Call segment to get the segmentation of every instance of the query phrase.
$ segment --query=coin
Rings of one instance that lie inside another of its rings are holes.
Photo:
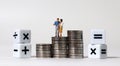
[[[54,44],[52,45],[54,50],[57,49],[67,49],[68,47],[68,45],[66,44]]]
[[[46,51],[49,50],[47,51],[51,50],[51,44],[36,44],[36,50],[41,50]]]
[[[81,49],[82,48],[83,50],[83,44],[69,44],[68,49]]]
[[[76,39],[83,39],[83,31],[81,30],[68,30],[67,32],[68,38],[69,40]]]
[[[69,50],[69,55],[74,54],[83,54],[83,49],[79,49],[75,50]]]
[[[69,40],[69,44],[83,44],[83,40]]]
[[[65,44],[69,42],[66,40],[62,41],[64,40],[60,41],[57,40],[55,41],[56,40],[52,41],[52,44]]]
[[[68,40],[68,37],[52,37],[52,41],[55,41],[53,40],[57,41]]]
[[[51,45],[53,44],[36,44],[36,57],[43,58],[51,58],[52,56],[52,50],[51,52],[52,46]]]
[[[67,55],[63,55],[65,54],[61,55],[63,54],[59,55],[61,54],[57,55],[54,55],[53,58],[67,58]]]
[[[58,54],[56,55],[65,54],[66,55],[67,54],[67,50],[54,50],[54,55],[55,55]]]
[[[84,58],[84,56],[82,55],[70,55],[69,58],[73,58],[77,59]]]

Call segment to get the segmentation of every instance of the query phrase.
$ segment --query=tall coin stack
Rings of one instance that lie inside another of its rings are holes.
[[[67,35],[68,33],[68,38],[69,42],[68,47],[68,52],[69,56],[68,54],[69,58],[83,58],[83,31],[81,30],[68,30]]]
[[[52,37],[52,46],[53,58],[67,58],[68,54],[67,56],[68,52],[68,38],[66,37],[58,37],[60,38],[56,37]]]
[[[41,58],[51,58],[52,55],[51,50],[51,44],[36,44],[36,57]]]

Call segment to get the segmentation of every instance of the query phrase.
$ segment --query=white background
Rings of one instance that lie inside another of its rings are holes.
[[[91,66],[106,66],[110,65],[112,66],[114,65],[119,66],[120,58],[120,38],[119,40],[120,34],[120,0],[0,0],[0,65],[3,66],[3,65],[10,66],[22,65],[23,66],[52,66],[57,65],[66,66],[78,66],[82,65],[86,66],[90,65]],[[32,43],[31,41],[32,47],[32,55],[35,56],[35,47],[36,43],[51,43],[51,37],[54,36],[54,28],[53,24],[57,17],[64,19],[64,31],[63,33],[65,37],[67,33],[67,30],[75,29],[76,30],[83,30],[84,32],[84,47],[85,51],[84,52],[86,57],[87,55],[87,47],[89,43],[90,45],[90,30],[93,29],[105,29],[106,31],[106,43],[108,46],[108,59],[101,60],[99,59],[90,59],[86,58],[81,60],[82,59],[37,59],[33,57],[34,58],[26,59],[16,59],[12,57],[12,48],[13,44],[12,37],[13,31],[16,29],[31,29],[32,31]]]

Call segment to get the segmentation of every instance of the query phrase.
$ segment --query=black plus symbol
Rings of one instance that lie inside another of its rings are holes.
[[[25,56],[29,50],[30,49],[27,49],[26,45],[22,51],[23,52],[24,52]]]
[[[15,32],[16,33],[12,36],[16,39],[16,37],[19,35]]]

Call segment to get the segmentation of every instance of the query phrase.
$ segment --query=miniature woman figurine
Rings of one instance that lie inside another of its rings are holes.
[[[63,27],[63,19],[60,19],[59,23],[60,21],[58,30],[59,32],[59,37],[62,37]]]

